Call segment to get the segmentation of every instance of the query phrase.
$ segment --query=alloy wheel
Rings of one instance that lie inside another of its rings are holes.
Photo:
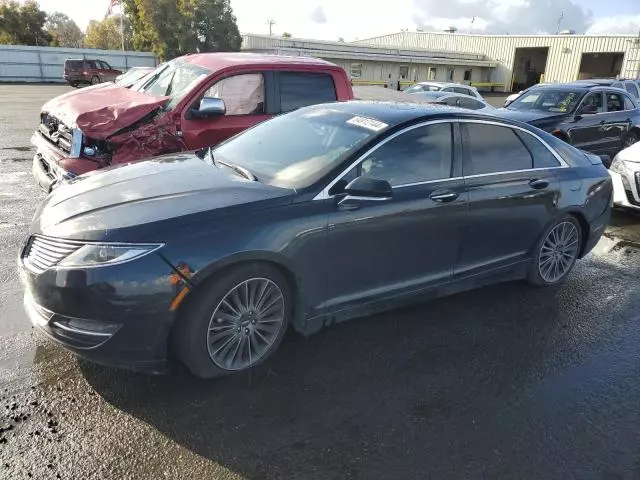
[[[257,363],[270,349],[278,337],[285,323],[285,304],[283,292],[275,282],[265,278],[252,278],[237,285],[228,292],[218,304],[209,322],[207,339],[210,358],[219,368],[230,371],[236,371],[246,369]]]
[[[545,282],[550,283],[556,283],[569,273],[578,255],[580,235],[575,225],[570,222],[566,221],[558,224],[550,231],[542,245],[540,252],[538,261],[539,263],[538,267],[540,275]]]

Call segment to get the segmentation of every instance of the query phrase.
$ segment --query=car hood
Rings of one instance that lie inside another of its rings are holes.
[[[232,212],[250,211],[293,202],[294,191],[247,180],[226,167],[216,167],[205,162],[192,152],[162,156],[128,165],[116,166],[86,174],[56,188],[45,200],[36,213],[32,226],[32,233],[61,238],[82,240],[136,241],[152,232],[182,224],[192,223],[201,219],[223,216]]]
[[[528,111],[521,111],[505,108],[501,108],[494,111],[495,114],[503,118],[519,121],[543,128],[550,125],[556,125],[570,116],[564,113],[547,112],[534,110]]]
[[[115,84],[105,84],[69,92],[55,98],[44,104],[42,111],[54,116],[70,127],[77,127],[88,137],[99,140],[103,140],[141,119],[164,104],[171,97],[159,96],[154,96],[130,90]]]
[[[617,156],[619,159],[628,162],[636,163],[640,163],[640,143],[635,143],[635,144],[619,152]]]

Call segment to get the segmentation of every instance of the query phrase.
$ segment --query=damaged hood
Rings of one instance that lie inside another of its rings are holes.
[[[138,241],[143,230],[146,236],[152,229],[149,224],[154,224],[160,232],[165,224],[191,223],[206,218],[218,218],[232,213],[237,214],[291,202],[295,191],[248,180],[226,167],[217,167],[203,161],[192,152],[158,157],[124,166],[116,166],[87,174],[57,188],[47,197],[36,213],[32,226],[32,232],[55,237],[83,240]]]
[[[106,139],[120,130],[133,124],[164,104],[171,97],[161,96],[154,96],[130,90],[114,84],[106,85],[100,85],[67,93],[51,100],[43,106],[42,111],[54,116],[68,126],[76,126],[88,137],[99,140]]]

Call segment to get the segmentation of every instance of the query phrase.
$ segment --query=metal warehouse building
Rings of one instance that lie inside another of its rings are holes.
[[[378,84],[395,87],[429,79],[472,84],[480,88],[494,88],[507,91],[520,89],[539,82],[566,82],[578,79],[601,77],[640,78],[640,36],[532,35],[472,35],[453,33],[434,33],[405,31],[350,43],[307,40],[254,35],[244,35],[243,49],[250,51],[268,51],[288,54],[317,56],[341,65],[352,77],[354,84]]]
[[[482,53],[446,51],[428,48],[400,48],[396,46],[379,46],[338,42],[334,42],[256,35],[243,35],[242,51],[277,53],[281,54],[311,56],[322,58],[339,65],[351,76],[353,84],[386,86],[392,88],[409,85],[426,79],[466,83],[482,83],[490,81],[497,63]]]

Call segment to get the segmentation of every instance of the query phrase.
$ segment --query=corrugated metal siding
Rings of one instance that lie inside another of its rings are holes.
[[[492,81],[510,85],[516,48],[549,47],[549,53],[545,75],[545,81],[554,82],[565,82],[577,79],[583,53],[591,53],[620,52],[625,54],[621,72],[621,76],[628,78],[638,78],[640,74],[640,42],[638,37],[603,36],[482,36],[417,32],[403,32],[354,42],[355,44],[390,45],[406,48],[419,48],[451,50],[462,52],[482,52],[498,62]]]
[[[46,47],[0,45],[0,82],[24,81],[31,82],[64,82],[63,75],[64,60],[68,58],[86,58],[102,60],[108,63],[113,67],[124,71],[131,67],[138,66],[157,66],[157,59],[152,53],[142,52],[119,51]]]

